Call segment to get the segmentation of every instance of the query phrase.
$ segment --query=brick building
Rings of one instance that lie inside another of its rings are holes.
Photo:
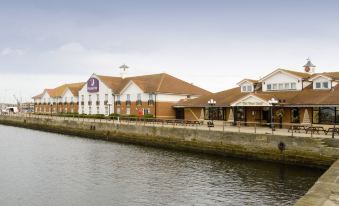
[[[213,94],[206,95],[192,100],[182,101],[173,106],[178,110],[182,110],[184,114],[184,118],[189,120],[206,119],[222,120],[232,122],[240,121],[249,122],[254,122],[261,124],[269,123],[273,120],[276,123],[299,123],[330,124],[339,123],[339,72],[314,73],[315,66],[309,60],[304,67],[306,72],[299,72],[291,70],[282,69],[278,69],[258,80],[245,79],[239,82],[237,87]],[[214,99],[217,103],[212,107],[208,103],[209,99]]]
[[[165,73],[156,74],[130,77],[125,78],[119,77],[105,76],[93,74],[88,80],[86,84],[79,90],[79,98],[80,104],[78,113],[83,114],[103,114],[108,115],[113,113],[123,115],[151,115],[157,118],[166,118],[171,119],[180,117],[184,114],[176,113],[172,106],[183,99],[193,99],[210,93],[210,92]]]
[[[78,110],[78,93],[79,91],[85,83],[74,83],[70,84],[65,84],[60,86],[53,89],[45,89],[42,93],[38,95],[33,97],[34,103],[34,112],[37,113],[53,114],[58,113],[76,113]]]

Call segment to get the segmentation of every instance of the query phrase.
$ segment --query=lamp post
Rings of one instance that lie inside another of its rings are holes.
[[[274,118],[273,114],[273,110],[275,105],[278,104],[278,100],[277,100],[274,98],[270,99],[268,102],[271,106],[271,125],[272,133],[273,135],[274,127],[274,121],[273,117]]]
[[[214,125],[213,120],[213,116],[212,112],[213,112],[212,108],[216,105],[216,101],[212,99],[211,98],[208,102],[209,108],[209,120],[212,120],[208,122],[208,126],[211,127],[215,126]]]
[[[111,113],[110,112],[110,108],[111,104],[108,103],[108,115],[109,117]]]

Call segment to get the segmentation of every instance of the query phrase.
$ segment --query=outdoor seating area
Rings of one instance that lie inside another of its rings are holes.
[[[331,127],[330,127],[326,129],[325,128],[324,126],[316,126],[298,125],[291,125],[288,130],[288,132],[296,132],[301,133],[299,132],[304,131],[307,135],[308,133],[317,134],[323,134],[327,135],[328,134],[332,134],[339,135],[339,128]]]

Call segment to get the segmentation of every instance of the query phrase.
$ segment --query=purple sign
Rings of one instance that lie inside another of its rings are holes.
[[[99,90],[99,83],[98,79],[94,78],[90,78],[87,82],[87,91],[90,92],[98,92]]]

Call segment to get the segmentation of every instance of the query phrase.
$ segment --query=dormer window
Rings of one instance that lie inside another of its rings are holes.
[[[253,86],[251,85],[245,85],[243,86],[242,87],[242,92],[252,92],[253,90]]]
[[[315,82],[314,86],[315,84],[315,89],[329,89],[330,88],[329,84],[330,85],[328,81],[320,82],[319,80],[318,82]]]
[[[329,87],[329,86],[328,82],[323,82],[323,84],[322,84],[324,89],[328,89]]]

